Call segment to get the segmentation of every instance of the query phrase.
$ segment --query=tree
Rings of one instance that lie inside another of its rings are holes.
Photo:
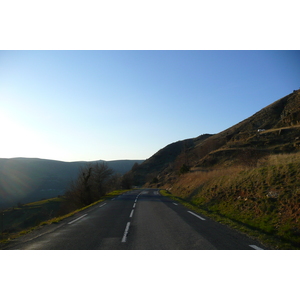
[[[79,172],[79,174],[76,180],[72,181],[69,188],[66,193],[66,196],[68,200],[74,201],[77,205],[78,206],[83,206],[88,205],[92,203],[92,186],[91,182],[92,168],[90,165],[86,165],[86,166],[81,168]]]
[[[159,181],[157,177],[154,177],[151,182],[151,184],[157,184]]]
[[[96,192],[96,196],[99,198],[107,193],[109,179],[110,179],[113,173],[112,169],[109,168],[106,163],[101,162],[103,163],[96,163],[93,167],[93,183],[95,186]]]
[[[85,206],[90,204],[98,200],[102,196],[106,194],[108,190],[111,176],[112,176],[113,172],[105,163],[96,163],[92,164],[88,163],[87,165],[80,169],[79,174],[76,180],[71,182],[70,186],[66,194],[66,198],[71,201],[77,204],[77,206]]]
[[[122,176],[120,174],[116,173],[115,173],[113,174],[112,174],[107,182],[106,187],[107,185],[107,191],[110,192],[110,191],[122,189],[122,183],[121,185],[122,180]]]
[[[128,173],[123,175],[121,185],[123,189],[131,189],[133,184],[133,177],[131,173]]]
[[[139,163],[135,162],[137,163],[133,163],[135,164],[133,165],[131,171],[135,171],[139,166]]]

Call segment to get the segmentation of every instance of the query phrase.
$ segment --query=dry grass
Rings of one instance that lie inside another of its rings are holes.
[[[199,170],[185,174],[179,177],[170,190],[175,195],[181,197],[191,204],[208,212],[216,213],[260,231],[271,236],[275,236],[283,241],[290,243],[291,247],[300,248],[300,188],[299,184],[300,180],[300,153],[286,154],[272,155],[259,161],[256,167],[249,167],[239,166],[203,171]]]
[[[198,189],[205,184],[214,179],[221,178],[225,176],[234,176],[238,174],[245,169],[245,167],[239,166],[234,166],[224,169],[200,170],[196,170],[192,172],[181,175],[171,188],[168,189],[175,194],[180,194],[181,197],[188,197]]]
[[[282,165],[291,164],[291,163],[296,164],[300,163],[300,153],[293,153],[291,154],[283,154],[271,155],[265,160],[261,162],[260,161],[261,165],[265,165],[269,166],[273,165],[274,166]]]

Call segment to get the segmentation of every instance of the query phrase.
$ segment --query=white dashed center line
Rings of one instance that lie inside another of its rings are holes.
[[[105,203],[101,205],[98,207],[102,207],[108,203]]]
[[[121,242],[123,243],[126,242],[128,233],[129,232],[130,222],[128,222],[125,229],[123,237]],[[134,211],[134,209],[136,205],[138,198],[141,193],[137,195],[134,202],[132,211],[131,212],[129,218],[132,218]]]
[[[204,221],[205,219],[194,213],[190,211],[187,212],[189,213]]]
[[[256,250],[265,250],[255,245],[249,245],[250,247]]]
[[[123,237],[121,242],[126,242],[127,237],[129,229],[130,223],[131,222],[128,222],[125,229]]]
[[[133,216],[134,210],[133,208],[132,210],[129,217],[131,218]]]

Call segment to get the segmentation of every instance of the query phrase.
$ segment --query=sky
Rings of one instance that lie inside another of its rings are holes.
[[[106,50],[90,51],[18,51],[0,51],[0,122],[2,135],[0,153],[0,158],[25,157],[33,157],[69,161],[81,161],[131,159],[146,159],[170,143],[208,133],[214,134],[224,130],[250,116],[271,103],[300,88],[300,51],[208,51],[203,50],[113,51]]]

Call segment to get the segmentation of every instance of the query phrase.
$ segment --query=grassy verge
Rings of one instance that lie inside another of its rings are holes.
[[[182,176],[172,188],[173,197],[180,196],[173,200],[178,200],[184,205],[217,221],[228,225],[258,239],[269,248],[278,249],[300,249],[300,190],[299,186],[300,172],[300,153],[295,154],[273,155],[259,162],[256,167],[249,168],[235,167],[205,172],[190,173]],[[166,190],[161,193],[167,195]]]
[[[2,234],[0,237],[0,243],[4,243],[28,233],[43,226],[58,222],[77,213],[95,205],[107,199],[109,199],[124,193],[129,190],[117,190],[103,196],[97,201],[87,206],[78,209],[74,209],[73,206],[68,205],[63,197],[61,197],[44,200],[29,203],[20,207],[9,209],[3,212],[1,222],[2,220]]]

